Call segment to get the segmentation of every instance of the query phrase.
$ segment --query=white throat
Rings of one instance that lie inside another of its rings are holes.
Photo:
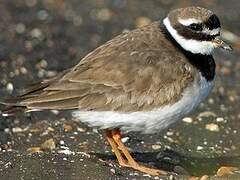
[[[195,54],[199,53],[204,55],[208,55],[212,54],[212,53],[215,48],[213,43],[209,41],[200,41],[192,39],[185,39],[183,36],[179,35],[177,31],[172,27],[170,22],[167,16],[163,21],[163,22],[166,27],[168,31],[177,42],[186,50],[191,52]]]

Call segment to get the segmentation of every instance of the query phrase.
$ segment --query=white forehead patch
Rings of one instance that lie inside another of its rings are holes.
[[[187,51],[189,51],[195,54],[201,53],[199,54],[209,55],[213,53],[213,51],[215,48],[214,44],[210,41],[203,41],[191,39],[186,39],[182,36],[172,27],[170,22],[168,18],[168,17],[164,19],[163,22],[166,27],[168,31],[172,36],[178,43],[183,48]]]
[[[198,24],[203,22],[199,20],[194,18],[184,19],[178,18],[179,23],[180,23],[185,26],[189,26],[191,24],[195,23]]]

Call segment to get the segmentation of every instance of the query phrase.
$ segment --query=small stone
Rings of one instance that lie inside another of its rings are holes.
[[[32,148],[28,148],[27,151],[28,154],[41,153],[43,152],[40,147],[30,147]]]
[[[21,67],[20,70],[21,73],[23,74],[27,74],[28,71],[27,70],[25,67]]]
[[[72,126],[67,124],[64,124],[63,127],[65,132],[69,132],[73,130]]]
[[[204,149],[203,148],[202,146],[197,146],[197,150],[199,151]]]
[[[219,126],[217,124],[211,123],[210,124],[206,124],[205,128],[210,131],[218,132],[219,130]]]
[[[217,172],[217,176],[221,177],[225,175],[229,175],[234,173],[232,172],[238,170],[236,169],[238,168],[234,167],[223,166],[219,168]]]
[[[189,180],[198,180],[200,178],[193,176],[192,176],[187,179]]]
[[[98,133],[98,129],[94,128],[93,127],[92,132],[97,133]]]
[[[157,150],[161,149],[161,146],[157,144],[153,145],[152,144],[152,149]]]
[[[51,110],[52,113],[56,115],[60,114],[59,113],[59,111],[57,110]]]
[[[129,137],[125,137],[120,140],[124,143],[126,143],[130,138]]]
[[[75,152],[71,151],[67,149],[63,149],[65,150],[60,150],[57,152],[63,154],[68,155],[75,155]]]
[[[169,131],[165,134],[168,136],[170,136],[174,135],[174,132]]]
[[[60,148],[65,150],[69,150],[69,147],[65,146],[60,146]]]
[[[80,26],[83,22],[83,20],[81,16],[74,16],[73,19],[73,24],[76,26]]]
[[[33,38],[40,38],[42,35],[42,33],[40,29],[36,28],[34,28],[30,33]]]
[[[214,104],[214,99],[210,98],[208,100],[209,105],[210,104]]]
[[[216,117],[217,116],[214,112],[208,111],[207,111],[200,113],[198,116],[198,118],[207,117],[212,117],[210,116]]]
[[[59,143],[61,144],[59,145],[64,145],[66,143],[62,140],[61,139]]]
[[[25,0],[25,3],[28,7],[32,7],[36,5],[37,4],[37,0]]]
[[[18,133],[26,131],[26,130],[19,127],[16,127],[12,128],[12,130],[13,133]]]
[[[42,20],[46,20],[48,18],[48,14],[46,10],[41,10],[37,13],[38,19]]]
[[[9,133],[10,131],[10,129],[9,128],[5,128],[4,131],[5,133]]]
[[[190,117],[186,117],[182,119],[183,122],[188,123],[192,123],[193,121],[194,120]]]
[[[100,9],[97,14],[97,18],[102,21],[106,21],[110,20],[111,16],[112,16],[112,12],[108,9],[106,8],[102,8],[104,9]]]
[[[25,32],[26,28],[24,24],[20,23],[18,24],[17,24],[15,29],[18,34],[23,34]]]
[[[139,28],[147,25],[151,23],[151,20],[149,18],[141,16],[142,17],[138,17],[136,20],[136,27]]]
[[[42,150],[52,150],[56,148],[56,146],[55,142],[52,138],[45,141],[45,142],[40,145],[42,146],[40,146]]]
[[[143,177],[149,177],[150,179],[151,175],[147,174],[143,174]]]
[[[45,59],[41,59],[39,63],[36,64],[36,68],[39,69],[46,68],[48,64],[46,60]]]
[[[6,87],[7,91],[10,93],[13,91],[14,87],[12,83],[8,83]]]
[[[219,117],[215,119],[217,120],[215,121],[220,122],[224,122],[224,118],[220,117]]]
[[[86,132],[86,129],[78,127],[77,130],[77,131],[82,132]]]
[[[206,180],[210,179],[208,175],[204,175],[199,179],[202,180]]]
[[[48,127],[47,130],[51,132],[54,132],[54,129],[52,127]]]
[[[111,173],[115,174],[116,173],[115,169],[112,168],[110,169]]]

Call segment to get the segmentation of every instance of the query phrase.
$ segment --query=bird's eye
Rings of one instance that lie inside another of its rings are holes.
[[[203,29],[203,28],[202,24],[198,24],[194,23],[192,24],[191,25],[190,23],[189,28],[195,31],[202,31]]]

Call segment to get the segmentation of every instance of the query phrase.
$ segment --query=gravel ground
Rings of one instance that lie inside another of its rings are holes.
[[[170,9],[190,5],[201,5],[214,11],[220,18],[224,27],[223,37],[233,45],[235,50],[232,54],[219,51],[215,53],[218,75],[215,88],[207,100],[189,117],[174,125],[169,129],[154,135],[141,135],[133,133],[126,134],[123,140],[134,154],[137,160],[149,166],[165,169],[170,172],[169,176],[161,177],[153,177],[128,169],[119,167],[104,137],[103,132],[88,127],[83,124],[72,119],[69,112],[48,111],[40,113],[33,113],[29,116],[22,116],[8,118],[0,117],[0,179],[8,180],[17,179],[59,179],[63,180],[76,179],[196,179],[200,177],[204,179],[240,179],[240,143],[239,139],[240,119],[240,84],[240,60],[239,56],[240,50],[240,25],[239,21],[240,15],[240,4],[238,0],[221,1],[217,0],[192,1],[188,0],[175,1],[171,0],[88,0],[79,1],[75,0],[0,0],[0,94],[2,98],[18,93],[22,87],[45,78],[51,77],[65,69],[74,65],[88,52],[125,30],[141,26],[165,16]]]

